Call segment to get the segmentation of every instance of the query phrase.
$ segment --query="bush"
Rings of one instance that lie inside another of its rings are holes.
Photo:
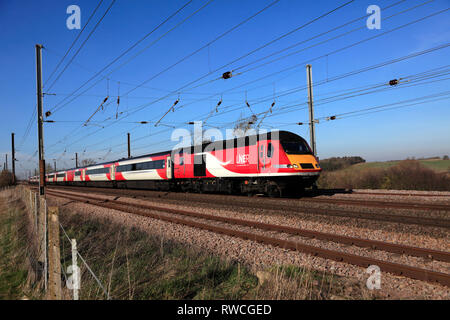
[[[377,168],[356,168],[332,172],[324,172],[318,180],[318,184],[320,188],[380,189],[419,190],[450,191],[450,176],[444,173],[438,173],[425,167],[416,160],[404,160],[398,164],[387,169]]]
[[[13,184],[13,176],[11,172],[6,170],[4,170],[0,172],[0,187],[4,187],[9,186]]]
[[[351,157],[334,157],[326,159],[320,161],[320,165],[323,170],[326,171],[333,171],[346,168],[354,164],[366,162],[365,161],[362,157],[357,156],[353,156]]]

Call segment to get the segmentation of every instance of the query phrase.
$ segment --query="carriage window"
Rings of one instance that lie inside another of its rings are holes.
[[[86,174],[90,175],[99,174],[104,174],[109,173],[109,168],[99,168],[97,169],[91,169],[86,171]]]
[[[267,149],[267,157],[271,158],[273,154],[273,147],[272,143],[269,143]]]
[[[185,158],[181,157],[179,159],[179,163],[180,167],[182,165],[184,165],[184,159]]]
[[[154,161],[150,161],[146,162],[136,163],[125,165],[121,165],[117,167],[116,168],[116,172],[120,172],[139,171],[144,170],[161,169],[165,168],[165,161],[163,160],[158,160]]]

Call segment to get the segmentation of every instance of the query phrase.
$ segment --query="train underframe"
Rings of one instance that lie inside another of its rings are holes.
[[[298,196],[307,188],[312,186],[318,178],[318,174],[309,176],[281,177],[262,178],[264,177],[250,178],[217,178],[185,179],[159,180],[139,180],[117,181],[93,181],[65,182],[51,183],[50,185],[80,186],[91,187],[102,187],[126,189],[145,189],[159,191],[190,192],[201,193],[248,194],[246,195],[265,194],[271,197]]]

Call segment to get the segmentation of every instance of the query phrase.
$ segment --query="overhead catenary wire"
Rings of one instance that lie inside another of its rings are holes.
[[[438,50],[444,49],[450,46],[450,43],[448,43],[443,45],[405,56],[395,59],[389,60],[384,62],[360,69],[355,70],[339,75],[319,81],[315,82],[314,86],[316,87],[351,76],[389,65],[395,63],[416,57],[425,54]],[[292,94],[299,91],[306,90],[307,86],[303,85],[292,89],[285,90],[276,95],[277,98]],[[271,100],[271,96],[268,95],[267,97],[257,100],[251,103],[258,103],[265,102]],[[239,86],[223,91],[228,92],[240,87]],[[228,109],[230,106],[228,106],[222,107],[222,111]],[[237,106],[239,103],[231,105],[232,106]],[[183,105],[185,106],[189,105],[189,103]],[[244,86],[249,84],[247,82]],[[304,62],[307,63],[307,61]]]
[[[85,29],[101,5],[103,1],[104,0],[100,0],[93,12],[91,14],[86,22],[80,31],[75,38],[64,55],[57,64],[56,66],[47,79],[44,83],[43,88],[45,88],[49,80],[50,80],[57,70],[69,53],[82,34]]]
[[[349,98],[354,96],[355,91],[351,91],[347,97],[342,97],[342,94],[333,97],[322,99],[317,100],[317,106],[336,101]],[[305,102],[303,103],[299,103],[282,107],[279,110],[283,110],[296,107],[296,110],[301,110],[297,108],[302,105],[305,106],[301,109],[306,109],[307,103]],[[137,141],[144,139],[148,137],[155,136],[165,132],[170,131],[171,130],[161,130],[161,131],[146,135],[134,140]],[[391,88],[394,90],[400,88],[408,87],[416,85],[420,85],[421,83],[417,84],[408,84],[408,86],[401,87],[397,87]],[[277,112],[272,115],[268,116],[269,117],[277,116],[277,115],[288,112],[287,110],[283,112]],[[381,86],[378,84],[372,85],[367,88],[368,89],[379,87]],[[429,70],[426,71],[413,76],[417,78],[420,74],[424,74],[429,73]],[[115,145],[111,146],[113,148],[125,145],[127,144],[125,143]],[[230,125],[235,122],[225,123],[222,127],[225,127],[226,125]],[[258,116],[262,114],[267,114],[267,110],[266,112],[257,113],[256,115]],[[388,87],[384,89],[391,89],[385,82],[383,85]],[[98,151],[108,150],[110,147],[102,149]],[[328,100],[331,98],[337,98],[332,101]],[[107,142],[110,139],[106,139]],[[258,125],[261,126],[261,123]],[[368,93],[374,93],[373,92]],[[404,78],[406,77],[401,77]],[[447,79],[442,79],[445,80]],[[169,126],[172,127],[174,126]],[[155,143],[158,144],[160,143]],[[92,144],[95,145],[97,144]],[[151,144],[154,145],[156,144]]]
[[[337,7],[314,19],[309,21],[306,23],[282,35],[275,39],[274,39],[260,47],[245,55],[247,56],[269,45],[274,43],[291,34],[300,30],[314,22],[315,22],[340,9],[348,5],[354,1],[355,0],[352,0],[347,2],[342,5]],[[156,102],[160,101],[166,98],[175,93],[179,92],[187,86],[200,80],[210,74],[210,73],[184,86],[175,92],[172,92],[167,95],[163,98],[159,98]],[[215,72],[226,66],[226,65],[225,65],[211,72]],[[228,64],[227,65],[228,65],[238,60],[234,60],[234,61]],[[132,91],[128,91],[125,95],[126,95]]]
[[[356,113],[378,109],[387,107],[399,104],[410,103],[415,103],[421,100],[425,100],[439,97],[448,96],[450,95],[450,91],[445,91],[437,93],[436,93],[420,97],[416,97],[412,99],[409,99],[387,104],[371,107],[360,109],[355,111],[351,111],[342,113],[333,114],[336,118]],[[326,120],[329,116],[327,117],[320,117],[316,119],[320,120]]]
[[[366,94],[369,94],[378,92],[391,89],[391,88],[384,88],[384,89],[363,93],[352,95],[345,96],[343,97],[340,95],[324,99],[316,100],[315,103],[316,106],[320,106],[326,104],[347,99]],[[291,112],[290,108],[291,109],[295,108],[297,110],[301,110],[297,107],[301,106],[305,106],[301,109],[307,109],[307,102],[302,103],[298,103],[290,105],[286,105],[281,107],[273,114],[266,117],[273,117],[277,116]],[[413,84],[406,86],[399,87],[393,88],[394,90],[411,87],[435,82],[436,81],[445,81],[450,80],[450,78],[446,78],[444,79],[436,80],[424,83]],[[265,112],[261,112],[261,113],[256,115],[263,114]],[[322,119],[321,117],[317,119]]]
[[[230,33],[244,24],[251,20],[271,7],[281,0],[275,0],[249,17],[240,22],[218,36],[204,45],[185,56],[173,64],[151,77],[144,81],[143,82],[127,92],[125,95],[127,95],[137,89],[159,76],[168,71],[177,65],[181,63],[206,48],[210,48],[208,47]]]
[[[332,54],[345,50],[360,44],[367,41],[377,38],[381,36],[400,29],[404,27],[409,26],[413,24],[434,16],[445,12],[449,10],[450,8],[448,8],[434,13],[422,18],[393,29],[387,31],[354,43],[330,52],[326,54],[310,59],[306,61],[286,68],[280,71],[275,72],[269,75],[266,75],[255,80],[253,80],[243,85],[242,84],[236,87],[239,88],[249,84],[283,72],[285,72],[298,67],[302,66],[306,63],[309,63],[316,60],[321,59]],[[148,106],[160,101],[162,99],[159,99],[134,109],[132,109],[132,112],[139,111]],[[161,120],[169,113],[167,112],[162,116]],[[241,74],[245,72],[251,71],[250,69],[245,71],[241,72]],[[187,85],[178,89],[180,90],[184,89]],[[231,89],[225,91],[231,91]],[[186,105],[184,103],[184,108]],[[329,82],[329,79],[326,80]]]
[[[169,21],[180,12],[188,5],[194,0],[190,0],[164,20],[157,26],[128,48],[104,67],[100,70],[93,76],[86,81],[79,87],[73,91],[72,96],[81,89],[107,69],[128,53],[143,41]],[[214,0],[210,0],[200,8],[197,10],[168,31],[151,43],[152,44],[144,49],[148,49],[152,45],[158,42],[168,34],[174,30],[204,8]],[[66,103],[62,104],[67,98],[56,104],[52,111],[53,113],[59,110],[71,102],[79,96],[75,96],[75,98]],[[101,78],[93,85],[83,92],[85,92],[107,77],[107,76]]]
[[[78,95],[67,103],[62,105],[60,104],[62,103],[75,94],[87,84],[94,79],[110,66],[120,59],[152,34],[160,28],[180,12],[188,5],[194,0],[190,0],[183,5],[174,12],[149,32],[128,48],[117,57],[99,71],[89,79],[86,81],[79,87],[54,106],[54,107],[50,109],[50,112],[54,113],[81,95],[81,94]],[[64,137],[61,141],[65,140],[69,136],[81,128],[82,126]],[[89,90],[94,86],[91,86],[86,90],[82,92],[82,94]],[[95,85],[105,78],[102,78],[93,85]],[[192,15],[188,16],[191,17]]]
[[[298,31],[311,24],[319,20],[340,9],[355,1],[351,0],[327,12],[316,18],[311,20],[304,24],[274,39],[241,57],[242,59],[247,56],[252,54],[280,40],[293,33]],[[209,71],[208,73],[186,84],[179,88],[175,91],[168,95],[169,96],[184,89],[201,80],[211,74]],[[137,109],[138,111],[146,107],[159,101],[166,97],[163,97]],[[229,65],[237,61],[236,59],[226,65],[216,69],[211,72],[216,72],[228,65]],[[162,119],[166,116],[168,112],[163,115]]]
[[[360,44],[380,37],[409,26],[440,14],[447,12],[450,8],[447,8],[413,21],[383,32],[367,38],[353,43],[349,45],[340,48],[327,53],[316,59],[321,59],[353,47]],[[297,51],[281,57],[275,59],[256,66],[242,71],[238,74],[240,75],[254,70],[265,66],[269,64],[292,55],[292,54],[296,54],[304,50],[304,49]],[[318,44],[312,45],[314,46]]]
[[[436,99],[425,101],[411,103],[403,106],[399,106],[391,108],[383,109],[385,110],[371,111],[374,112],[381,112],[393,109],[407,107],[417,105],[421,105],[427,103],[445,100],[450,99],[450,95],[449,97],[443,97]],[[418,97],[420,98],[411,99],[397,102],[380,106],[372,107],[371,108],[371,109],[376,108],[386,108],[387,106],[401,104],[409,101],[420,100],[424,100],[424,97]],[[169,140],[165,140],[167,141],[159,141],[155,143],[149,144],[144,145],[146,146],[141,147],[137,146],[136,151],[143,149],[148,149],[148,147],[158,145],[169,142]],[[449,95],[450,93],[448,90],[447,92],[435,94],[427,96],[425,97],[430,98],[437,96]],[[296,124],[298,123],[287,123],[283,125],[280,127],[287,126],[298,125]],[[305,121],[303,123],[307,124],[309,122]],[[228,126],[229,123],[224,124]],[[339,119],[341,118],[336,118]],[[273,126],[268,126],[271,127]]]
[[[271,7],[276,4],[280,0],[275,0],[254,14],[239,23],[226,31],[205,45],[187,55],[178,61],[157,74],[150,79],[147,80],[134,87],[133,89],[128,91],[123,95],[127,96],[133,91],[138,88],[141,87],[156,77],[166,72],[182,62],[204,49],[233,31],[242,25],[246,23],[255,17]],[[209,4],[211,1],[209,1],[205,6]],[[202,6],[197,12],[203,8]],[[112,71],[116,71],[118,68]],[[107,75],[110,75],[112,72],[111,72]],[[69,103],[74,100],[72,99]],[[124,66],[122,64],[120,67]],[[92,87],[88,88],[89,89]]]
[[[99,20],[91,31],[75,53],[55,79],[52,83],[46,90],[48,91],[52,88],[62,75],[67,69],[72,62],[79,53],[89,39],[103,20],[110,10],[111,8],[114,4],[116,0],[112,0],[110,4],[103,15]]]
[[[297,31],[318,20],[344,7],[353,2],[353,0],[347,2],[340,6],[339,6],[332,10],[296,28],[286,33],[258,48],[252,51],[252,53],[257,51],[291,34]],[[160,98],[150,103],[151,104],[163,100],[163,99],[168,97],[174,93],[172,92],[162,98]],[[178,92],[185,87],[189,85],[198,81],[200,80],[198,79],[189,84],[177,90]],[[131,114],[135,112],[132,109]],[[169,109],[166,114],[171,111]],[[217,70],[212,71],[216,73]],[[128,112],[126,116],[130,115]],[[160,119],[164,118],[164,116]],[[201,79],[204,78],[203,76]]]
[[[92,77],[85,82],[78,88],[74,91],[73,91],[71,95],[65,98],[52,109],[50,111],[53,113],[59,110],[73,101],[77,98],[82,94],[83,94],[89,90],[94,86],[106,77],[101,78],[91,86],[78,95],[73,98],[68,102],[62,105],[60,104],[72,96],[81,89],[92,80],[94,79],[111,65],[114,63],[136,46],[142,41],[168,21],[179,12],[193,0],[190,0],[183,6],[165,20],[150,32],[142,38],[139,41],[129,48],[118,57]],[[174,30],[204,8],[214,0],[210,0],[201,7],[191,14],[186,18],[161,36],[156,40],[152,42],[152,45],[160,40],[170,32]],[[74,132],[75,132],[83,127],[79,127],[73,131],[62,140],[64,140]],[[149,47],[148,45],[146,49]]]
[[[365,72],[403,61],[427,54],[433,52],[447,48],[450,46],[450,43],[446,43],[431,48],[420,51],[414,52],[410,54],[393,59],[388,60],[366,67],[355,70],[338,75],[328,79],[329,80],[323,80],[315,83],[315,87],[327,83],[338,80],[361,73]],[[71,144],[73,144],[86,138],[98,132],[103,129],[100,129],[92,133],[87,134],[81,138],[76,141]],[[108,127],[119,123],[120,119],[115,121],[110,124],[104,127]],[[130,113],[123,117],[123,119],[127,117],[132,114]]]
[[[391,89],[394,90],[420,85],[431,83],[437,81],[445,81],[450,79],[449,77],[444,79],[436,80],[424,83],[412,84],[405,86],[396,87],[392,88],[388,87],[386,83],[385,86],[387,87],[380,90],[376,90],[370,91],[364,93],[354,94],[353,93],[343,96],[342,94],[327,98],[323,99],[319,99],[315,101],[315,105],[319,106],[330,103],[347,99],[366,94],[369,94]],[[291,112],[293,112],[290,110],[295,108],[296,112],[297,111],[307,108],[308,104],[305,100],[305,102],[290,104],[279,107],[277,111],[272,114],[268,115],[268,111],[264,111],[256,114],[256,116],[264,115],[264,118],[262,119],[274,117]],[[231,112],[235,110],[231,110],[227,112]],[[229,122],[228,125],[229,125],[233,122]],[[380,87],[378,85],[373,87]],[[298,107],[303,106],[302,109]]]
[[[283,56],[274,59],[256,66],[252,68],[245,70],[238,74],[242,74],[259,68],[302,52],[304,51],[329,42],[350,34],[360,30],[364,30],[367,26],[362,26],[345,32],[311,45],[307,47],[289,53]],[[331,31],[327,31],[306,40],[299,42],[294,45],[289,47],[270,54],[266,56],[233,69],[233,72],[243,69],[258,62],[266,59],[283,52],[298,45],[309,41],[316,38],[321,36]],[[392,18],[410,11],[435,1],[436,0],[429,0],[398,12],[389,16],[383,18],[383,22],[387,21]],[[366,39],[362,41],[364,42],[371,40],[402,28],[414,23],[422,21],[421,19],[414,21],[396,28]],[[323,56],[321,56],[327,58],[330,56],[340,51],[333,51]],[[347,25],[347,23],[336,28],[332,29],[334,31],[342,27]],[[434,15],[429,16],[422,18],[424,19]],[[356,42],[357,45],[363,42],[361,42]],[[435,13],[440,14],[441,12]],[[356,19],[359,20],[360,18]]]
[[[234,72],[261,61],[271,57],[308,42],[314,39],[319,38],[325,35],[333,32],[340,29],[352,24],[358,21],[366,18],[372,14],[367,14],[356,18],[338,26],[315,35],[309,38],[293,44],[262,57],[247,63],[233,68],[231,72]],[[381,8],[381,10],[383,13],[387,10],[396,6],[406,1],[407,0],[402,0],[395,3],[389,5],[385,7]],[[382,19],[385,21],[394,16],[400,14],[404,13],[406,11],[403,11]],[[351,30],[349,33],[366,28],[366,26]],[[435,0],[431,0],[417,6],[421,6]],[[416,7],[406,9],[410,10]]]

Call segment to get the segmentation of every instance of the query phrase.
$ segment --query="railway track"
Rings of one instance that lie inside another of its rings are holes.
[[[425,210],[429,210],[450,211],[450,206],[443,204],[426,204],[422,203],[400,202],[391,202],[375,200],[369,200],[347,199],[334,199],[312,198],[302,199],[300,201],[335,204],[355,206],[375,207],[380,208],[395,208],[402,209]]]
[[[99,192],[106,194],[121,196],[125,195],[136,196],[141,196],[147,198],[162,198],[165,194],[168,199],[172,199],[169,195],[174,195],[173,199],[208,204],[231,206],[229,205],[245,208],[252,208],[295,213],[353,218],[395,223],[436,227],[450,229],[450,219],[425,217],[400,214],[393,214],[352,211],[348,209],[337,209],[306,207],[300,207],[297,203],[308,202],[307,200],[296,200],[291,204],[283,204],[276,200],[264,198],[264,201],[243,201],[241,197],[236,196],[216,197],[212,200],[207,198],[194,197],[195,193],[191,198],[184,197],[184,194],[169,194],[165,193],[140,190],[120,190],[105,188],[97,188],[63,187],[62,189],[71,190],[75,192],[82,190],[90,192]],[[368,202],[356,199],[356,203],[350,200],[341,201],[337,199],[313,199],[312,202],[321,203],[352,205],[362,206]],[[393,202],[377,202],[375,207],[382,208],[392,208],[387,206]],[[440,210],[444,207],[449,210],[448,206],[435,204],[426,210]],[[61,187],[55,187],[53,188],[48,188],[48,190],[61,190]],[[409,204],[416,209],[419,207],[414,204]],[[392,207],[395,209],[399,207]]]
[[[119,200],[104,199],[83,194],[79,195],[62,191],[47,190],[48,195],[130,213],[179,224],[262,243],[302,252],[327,259],[351,264],[363,267],[367,267],[371,265],[376,265],[386,272],[419,280],[439,283],[446,286],[450,286],[450,275],[444,273],[381,260],[304,244],[294,241],[282,239],[274,236],[261,235],[257,233],[233,229],[233,226],[248,227],[255,231],[273,231],[290,235],[297,235],[303,237],[316,239],[344,244],[371,248],[375,250],[382,250],[388,252],[428,258],[446,262],[450,262],[450,254],[446,252],[402,245],[379,241],[370,240],[319,232],[286,226],[263,223],[255,221],[219,216],[144,204],[136,204]],[[210,222],[226,224],[228,226],[218,225]]]
[[[450,198],[450,195],[444,194],[439,194],[419,193],[410,192],[412,193],[408,193],[380,192],[375,192],[355,191],[350,191],[347,193],[351,194],[362,195],[370,195],[385,196],[389,196],[418,197],[443,197]]]

